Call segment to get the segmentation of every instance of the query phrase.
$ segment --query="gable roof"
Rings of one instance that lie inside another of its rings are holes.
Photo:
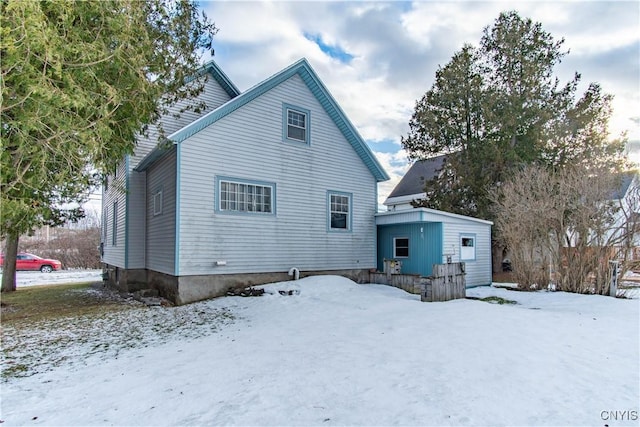
[[[201,68],[197,70],[196,74],[190,79],[188,81],[192,80],[205,74],[209,73],[223,89],[228,95],[232,99],[241,94],[239,90],[222,70],[212,59],[208,63],[203,64]]]
[[[255,99],[266,92],[282,83],[295,75],[299,75],[309,89],[368,168],[377,181],[387,181],[389,177],[365,142],[319,78],[306,59],[302,58],[293,64],[253,87],[174,133],[168,137],[174,144],[178,144]],[[159,158],[164,150],[157,146],[138,166],[135,170],[144,170]]]
[[[442,168],[447,155],[442,155],[432,158],[416,161],[410,168],[389,195],[387,200],[398,197],[418,195],[424,193],[425,189],[425,182],[438,176],[439,172]]]

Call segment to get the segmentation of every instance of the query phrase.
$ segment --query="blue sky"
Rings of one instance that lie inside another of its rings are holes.
[[[521,16],[536,20],[557,39],[563,38],[570,53],[556,69],[560,82],[568,81],[577,70],[582,76],[581,92],[592,82],[599,82],[605,91],[614,95],[614,115],[610,128],[615,135],[626,130],[640,152],[640,1],[525,1],[519,2],[437,1],[399,2],[214,1],[199,3],[220,30],[214,39],[215,60],[242,92],[304,56],[307,58],[344,111],[365,139],[392,178],[389,182],[380,185],[379,193],[382,201],[408,168],[407,157],[400,145],[400,137],[407,134],[409,120],[416,102],[431,86],[438,66],[445,65],[464,43],[478,44],[484,27],[491,25],[502,10],[517,10]]]

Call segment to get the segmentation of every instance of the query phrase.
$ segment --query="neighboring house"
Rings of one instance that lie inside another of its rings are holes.
[[[200,117],[188,112],[179,119],[168,116],[162,120],[171,143],[169,147],[156,146],[155,136],[140,140],[135,154],[125,159],[103,193],[103,261],[109,273],[109,281],[124,290],[155,288],[164,296],[178,303],[185,303],[224,294],[231,287],[258,284],[287,279],[290,269],[297,269],[304,274],[341,274],[359,281],[368,281],[368,271],[376,266],[376,227],[377,183],[389,178],[364,141],[306,60],[302,59],[241,94],[213,61],[203,67],[207,88],[201,96],[208,108]]]
[[[636,170],[621,173],[617,177],[617,186],[609,196],[606,205],[614,211],[612,217],[606,217],[605,229],[591,232],[586,242],[589,246],[604,247],[611,247],[614,251],[615,257],[626,261],[640,259],[640,211],[640,178]],[[579,233],[570,228],[566,234],[566,240],[562,244],[567,246],[576,247],[581,237]]]
[[[392,191],[384,203],[388,210],[392,211],[412,208],[411,201],[426,198],[425,187],[426,181],[439,177],[447,155],[442,155],[432,158],[416,161],[409,169],[404,176]]]
[[[629,251],[625,254],[620,254],[622,258],[629,260],[635,260],[640,259],[640,235],[638,235],[640,225],[638,222],[640,218],[640,178],[637,170],[621,173],[619,186],[611,197],[614,206],[618,207],[613,223],[613,229],[607,234],[607,241],[612,242],[623,251]]]
[[[466,269],[466,285],[469,287],[492,284],[491,243],[491,230],[492,222],[466,216],[425,208],[415,208],[410,204],[413,200],[425,198],[424,185],[427,180],[437,177],[446,156],[439,156],[434,158],[420,161],[414,163],[383,204],[390,210],[376,215],[376,221],[378,236],[378,270],[383,271],[385,258],[401,261],[401,272],[405,274],[416,274],[427,276],[432,275],[432,265],[448,262],[464,262]]]

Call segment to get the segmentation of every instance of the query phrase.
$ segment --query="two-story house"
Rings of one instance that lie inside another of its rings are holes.
[[[242,93],[213,61],[205,65],[199,78],[206,78],[206,89],[200,96],[208,107],[200,116],[190,111],[177,118],[170,114],[161,119],[171,144],[158,146],[156,134],[140,138],[135,154],[123,159],[115,176],[109,179],[103,191],[103,260],[110,282],[126,291],[155,287],[164,296],[180,304],[221,295],[232,287],[286,280],[289,272],[308,274],[340,274],[361,282],[368,280],[368,270],[376,267],[376,234],[377,184],[389,178],[360,135],[306,60],[302,59]]]

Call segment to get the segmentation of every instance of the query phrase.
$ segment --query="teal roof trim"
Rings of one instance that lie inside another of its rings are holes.
[[[378,182],[390,180],[390,178],[367,145],[356,129],[319,78],[305,59],[303,57],[304,67],[302,67],[298,73],[331,118],[375,177]]]
[[[186,84],[190,81],[207,73],[209,73],[223,89],[232,99],[240,95],[240,91],[218,65],[212,60],[202,65],[202,67],[198,69],[194,76],[189,79],[187,79]]]
[[[171,152],[174,145],[170,145],[168,146],[159,144],[150,152],[143,159],[133,170],[139,172],[144,171],[157,161],[167,155]]]
[[[212,60],[210,60],[197,70],[194,75],[187,79],[185,83],[188,83],[194,79],[208,73],[213,77],[228,95],[232,99],[240,95],[240,91],[235,85],[216,63]],[[170,147],[163,147],[158,145],[133,169],[136,171],[144,171],[153,163],[171,152]]]
[[[169,139],[175,143],[181,142],[207,127],[297,74],[299,75],[366,165],[378,182],[388,180],[389,177],[365,142],[313,70],[307,60],[303,58],[267,79],[251,88],[214,110],[169,136]],[[153,161],[158,159],[149,159],[155,155],[155,150],[136,168],[143,171]]]

